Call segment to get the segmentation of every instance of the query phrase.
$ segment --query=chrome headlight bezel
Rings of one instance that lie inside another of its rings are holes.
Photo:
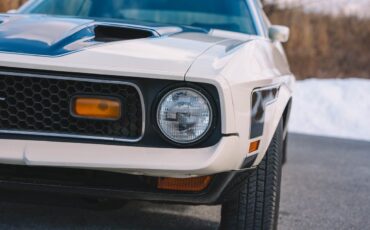
[[[158,98],[155,109],[155,113],[154,119],[156,127],[163,139],[177,146],[182,146],[186,147],[196,145],[206,140],[212,133],[215,127],[216,121],[216,109],[214,101],[212,97],[203,89],[194,85],[189,86],[187,85],[182,85],[174,87],[168,88],[162,92]],[[210,116],[208,125],[204,132],[196,138],[189,141],[181,141],[168,135],[161,125],[159,121],[159,115],[161,106],[166,99],[171,95],[176,92],[183,90],[188,90],[196,94],[205,101],[209,111]]]

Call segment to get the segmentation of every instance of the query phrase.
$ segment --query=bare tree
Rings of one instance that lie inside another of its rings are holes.
[[[261,0],[262,3],[264,7],[264,9],[267,15],[270,16],[276,11],[277,7],[277,1],[275,0]]]

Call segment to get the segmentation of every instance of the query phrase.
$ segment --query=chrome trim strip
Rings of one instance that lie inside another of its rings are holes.
[[[127,85],[135,88],[139,95],[141,103],[142,111],[142,126],[141,137],[134,139],[123,138],[117,137],[107,137],[97,136],[79,135],[69,134],[46,132],[19,131],[10,130],[6,130],[0,129],[0,134],[14,134],[35,136],[52,137],[72,138],[77,139],[103,140],[108,141],[123,142],[127,142],[131,143],[138,142],[144,137],[146,116],[145,109],[145,104],[143,95],[139,87],[135,84],[129,82],[125,82],[116,80],[106,80],[86,78],[66,77],[52,75],[48,75],[25,73],[21,73],[9,71],[10,72],[4,71],[0,71],[0,75],[10,76],[17,77],[24,77],[39,78],[61,80],[78,81],[83,82],[87,82],[107,84],[112,84]]]
[[[264,30],[263,32],[263,28],[261,24],[261,23],[256,7],[255,2],[254,4],[253,0],[244,0],[246,1],[250,11],[251,11],[252,16],[254,23],[255,28],[257,31],[255,32],[259,33],[257,34],[264,37],[265,35]]]

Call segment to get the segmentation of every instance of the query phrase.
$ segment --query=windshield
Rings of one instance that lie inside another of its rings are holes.
[[[71,16],[87,18],[104,18],[142,21],[167,24],[201,27],[207,29],[218,29],[251,34],[256,34],[253,20],[246,0],[35,0],[35,4],[30,4],[21,10],[20,13],[43,14],[52,15]]]

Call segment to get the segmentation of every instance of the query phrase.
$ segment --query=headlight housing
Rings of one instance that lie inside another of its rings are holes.
[[[156,117],[158,126],[163,135],[170,140],[178,144],[192,144],[197,142],[207,135],[211,128],[214,118],[214,112],[211,103],[205,95],[199,91],[192,88],[181,87],[173,90],[164,95],[158,105]]]

